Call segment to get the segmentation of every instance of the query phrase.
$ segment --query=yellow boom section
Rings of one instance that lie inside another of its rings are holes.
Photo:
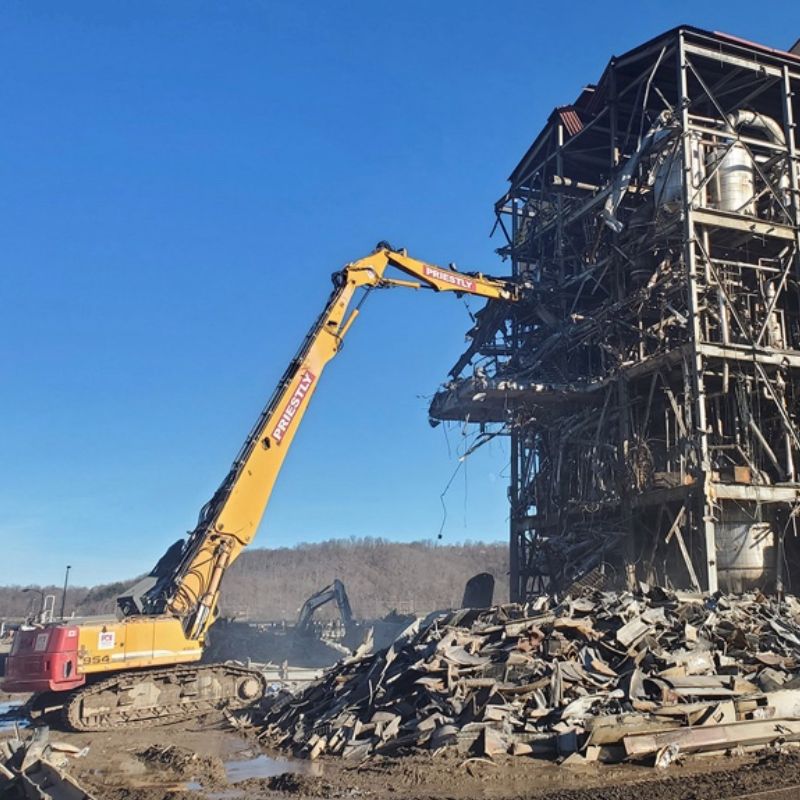
[[[344,337],[358,314],[358,308],[348,311],[359,288],[426,288],[497,299],[516,300],[516,291],[513,285],[504,281],[442,268],[410,257],[404,252],[379,245],[375,252],[346,266],[333,276],[335,287],[322,313],[310,330],[272,397],[248,437],[225,480],[201,513],[198,525],[191,535],[183,552],[167,602],[167,610],[184,618],[188,638],[201,638],[211,619],[218,598],[220,581],[225,570],[254,537],[286,455],[326,365],[339,351]],[[388,278],[383,275],[390,266],[410,275],[414,280]]]

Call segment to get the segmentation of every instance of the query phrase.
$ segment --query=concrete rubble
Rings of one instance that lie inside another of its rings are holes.
[[[755,593],[734,596],[676,593],[642,584],[637,593],[588,590],[562,601],[542,596],[529,604],[436,613],[411,625],[390,647],[376,653],[356,652],[297,695],[286,693],[271,700],[259,722],[261,740],[313,759],[324,753],[359,760],[381,755],[450,748],[464,754],[492,757],[501,754],[541,757],[568,762],[642,760],[664,767],[685,753],[723,752],[800,742],[800,601],[788,596],[780,602]]]
[[[82,749],[66,743],[49,740],[49,727],[43,726],[33,730],[27,739],[23,739],[17,730],[14,737],[0,741],[0,798],[11,800],[94,800],[94,796],[89,793],[65,771],[70,759],[84,756],[89,748]]]

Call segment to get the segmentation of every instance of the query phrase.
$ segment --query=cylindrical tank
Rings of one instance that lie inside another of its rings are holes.
[[[682,150],[678,148],[663,156],[656,170],[654,184],[654,191],[656,202],[660,205],[676,204],[682,200],[683,177]],[[693,133],[690,140],[690,152],[692,183],[689,194],[690,201],[693,197],[695,207],[705,204],[705,188],[698,192],[698,188],[702,183],[705,176],[705,162],[702,151],[703,150],[699,134]]]
[[[776,538],[772,522],[756,521],[745,509],[725,507],[721,521],[715,527],[719,587],[726,592],[740,592],[758,588],[768,590],[774,587],[776,575],[776,560],[775,556]]]
[[[663,158],[657,167],[654,184],[654,190],[656,201],[660,206],[679,201],[681,197],[682,185],[682,176],[681,161],[677,151]]]
[[[767,339],[770,346],[780,349],[784,348],[784,340],[783,331],[778,312],[774,309],[769,316],[767,322]],[[775,298],[777,291],[774,281],[766,284],[765,296],[766,306],[772,306],[775,302]]]
[[[717,151],[715,158],[721,159],[714,184],[714,198],[716,206],[722,210],[755,216],[755,192],[754,169],[752,158],[746,147],[738,142]]]

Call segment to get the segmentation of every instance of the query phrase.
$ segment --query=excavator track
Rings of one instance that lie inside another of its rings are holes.
[[[105,731],[115,729],[140,728],[166,724],[221,709],[233,710],[248,707],[262,698],[266,690],[266,680],[261,673],[238,664],[225,663],[177,666],[164,669],[127,671],[82,687],[70,695],[63,706],[63,719],[68,728],[75,731]]]

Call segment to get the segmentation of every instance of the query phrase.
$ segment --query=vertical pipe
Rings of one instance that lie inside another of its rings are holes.
[[[722,285],[718,285],[717,289],[718,311],[720,323],[720,334],[723,346],[730,344],[730,331],[728,309]],[[730,371],[728,362],[726,359],[723,364],[723,368],[722,389],[723,395],[727,395],[729,391],[729,385]],[[720,275],[720,281],[723,276]]]
[[[664,404],[664,419],[665,441],[666,465],[666,471],[669,472],[673,471],[673,460],[671,454],[671,437],[669,413],[666,402]]]
[[[72,565],[67,565],[66,567],[64,584],[61,603],[60,616],[62,620],[65,618],[65,610],[66,598],[68,586],[69,574]],[[44,600],[43,605],[44,607]]]
[[[510,461],[511,469],[509,493],[510,513],[509,517],[510,573],[509,589],[510,593],[510,603],[524,602],[520,589],[519,551],[522,533],[517,531],[516,522],[518,514],[519,482],[518,462],[519,458],[519,434],[512,429],[510,440]]]
[[[565,275],[564,268],[564,248],[563,211],[564,203],[563,194],[559,192],[556,198],[557,216],[556,239],[556,247],[559,270],[559,283],[563,283]],[[556,129],[556,171],[559,178],[563,178],[563,157],[564,135],[564,128],[563,124],[559,123]],[[566,309],[562,307],[562,313],[563,314]],[[563,306],[566,300],[562,300],[562,306]]]
[[[520,435],[516,427],[512,427],[510,435],[510,468],[509,501],[510,505],[509,524],[509,565],[510,577],[509,581],[510,603],[524,602],[520,588],[520,550],[523,532],[517,530],[516,521],[519,514],[519,471],[518,467],[520,447]],[[518,202],[515,197],[511,197],[511,208],[512,274],[518,275],[518,265],[516,249],[518,228],[517,221],[517,210]],[[518,338],[519,334],[517,321],[512,321],[512,347],[516,349],[519,345]]]
[[[618,440],[618,471],[619,479],[616,487],[620,497],[620,508],[621,524],[627,530],[623,547],[623,555],[625,562],[626,583],[629,589],[635,588],[636,582],[635,566],[636,562],[636,550],[635,531],[632,519],[632,508],[629,488],[626,480],[628,457],[631,437],[630,422],[630,402],[629,389],[626,379],[619,372],[616,377],[616,389]],[[617,140],[619,130],[616,64],[612,61],[609,71],[609,137],[610,169],[612,173],[619,168],[620,151]],[[626,263],[617,259],[614,272],[616,279],[616,298],[619,302],[625,298],[627,289],[625,278]],[[612,241],[616,242],[619,234],[612,232]]]
[[[800,278],[800,189],[798,171],[800,167],[797,150],[796,127],[792,102],[793,95],[791,74],[788,66],[784,65],[782,69],[783,77],[783,89],[782,94],[783,104],[784,130],[788,164],[790,197],[789,210],[792,217],[790,221],[794,228],[795,236],[795,276]],[[784,588],[783,562],[786,525],[784,525],[779,534],[776,556],[776,591],[781,599]],[[789,481],[794,482],[796,478],[792,437],[786,432],[786,465]],[[796,508],[792,507],[790,512],[794,535],[797,537]],[[791,348],[797,345],[787,336],[784,345]]]
[[[711,473],[709,453],[703,359],[699,349],[702,338],[700,299],[695,241],[695,220],[691,202],[692,170],[689,111],[688,66],[683,32],[679,31],[676,51],[678,88],[677,106],[680,110],[682,166],[683,172],[682,199],[684,230],[684,255],[687,271],[688,308],[691,318],[692,352],[691,356],[692,384],[694,395],[694,434],[697,440],[698,467],[703,481],[703,493],[698,502],[700,515],[698,521],[703,533],[705,552],[706,589],[713,594],[718,588],[715,528],[711,504]]]
[[[790,211],[792,216],[791,223],[794,227],[795,235],[795,275],[800,279],[800,189],[798,171],[799,167],[796,138],[796,125],[792,103],[793,94],[790,74],[788,66],[783,66],[783,102],[785,137],[787,150],[789,174],[789,183],[791,194]]]
[[[705,227],[702,231],[702,244],[704,256],[704,275],[706,284],[710,286],[712,277],[711,266],[711,252],[710,239],[708,231]]]

